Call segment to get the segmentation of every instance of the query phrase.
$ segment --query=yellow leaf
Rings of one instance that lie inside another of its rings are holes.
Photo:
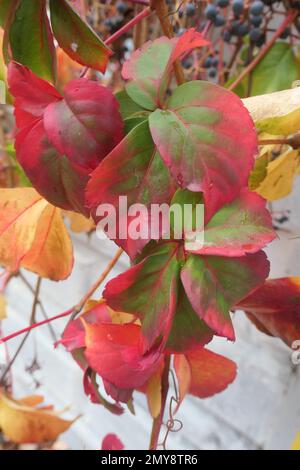
[[[294,441],[292,446],[291,449],[292,450],[300,450],[300,432],[299,432],[296,437],[295,441]]]
[[[0,320],[1,320],[5,319],[7,315],[6,314],[6,301],[3,295],[1,293],[0,296]]]
[[[73,265],[73,255],[72,244],[62,218],[61,210],[51,205],[32,188],[0,189],[0,210],[1,214],[0,225],[0,264],[13,273],[22,267],[34,272],[43,277],[58,281],[66,278],[70,275]]]
[[[300,87],[291,89],[244,99],[243,102],[250,113],[257,129],[273,135],[281,135],[285,136],[293,134],[300,130]]]
[[[90,232],[95,229],[95,225],[92,219],[89,219],[85,217],[81,214],[69,211],[63,211],[66,216],[70,221],[70,226],[71,230],[75,233]]]
[[[69,429],[75,420],[67,420],[60,418],[58,414],[48,409],[37,408],[34,406],[29,406],[30,403],[37,403],[38,399],[34,400],[33,397],[28,397],[28,404],[24,404],[25,399],[17,401],[3,393],[0,396],[0,427],[6,438],[13,442],[18,444],[23,443],[40,443],[48,441],[56,440],[59,435]]]
[[[161,410],[162,401],[161,400],[161,380],[163,367],[163,363],[162,365],[151,377],[148,381],[146,385],[146,392],[149,410],[151,414],[152,418],[156,418],[159,414]]]
[[[267,174],[263,181],[259,185],[255,191],[269,201],[277,200],[286,196],[291,192],[294,180],[297,175],[300,171],[300,151],[296,150],[293,151],[289,150],[268,164],[267,169]]]

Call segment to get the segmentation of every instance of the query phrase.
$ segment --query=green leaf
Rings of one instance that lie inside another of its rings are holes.
[[[173,351],[180,352],[184,352],[188,349],[192,349],[193,347],[206,344],[211,341],[213,334],[212,330],[207,326],[205,322],[199,319],[199,318],[193,309],[186,295],[181,283],[180,283],[178,295],[178,301],[170,334],[167,342],[166,347]]]
[[[105,72],[109,56],[113,53],[98,37],[90,27],[80,17],[71,7],[66,0],[50,0],[51,23],[54,35],[62,49],[74,60],[83,65],[90,67],[103,73]]]
[[[147,112],[140,106],[134,101],[131,98],[126,91],[127,90],[121,90],[115,94],[115,96],[119,103],[120,107],[119,106],[119,111],[121,115],[124,120],[128,118],[133,117],[139,116],[142,114],[146,116],[150,113]]]
[[[46,0],[22,0],[16,12],[9,31],[9,41],[12,52],[13,59],[20,63],[29,67],[34,73],[47,80],[54,82],[56,73],[56,59],[54,43],[47,15]]]
[[[252,74],[251,96],[274,92],[290,88],[292,84],[297,78],[298,74],[295,56],[292,48],[290,44],[283,42],[276,42],[255,68]]]

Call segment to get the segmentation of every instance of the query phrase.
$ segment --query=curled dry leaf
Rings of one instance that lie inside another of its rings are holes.
[[[254,121],[257,128],[261,131],[267,132],[273,135],[288,135],[296,133],[300,128],[300,87],[282,91],[248,98],[242,100],[244,104],[250,113]]]
[[[259,194],[269,201],[280,199],[288,195],[292,190],[295,177],[300,173],[300,150],[288,150],[274,160],[267,164],[266,169],[266,175],[255,190]]]
[[[36,273],[42,277],[57,281],[67,278],[70,274],[73,266],[73,253],[71,241],[63,221],[60,209],[53,206],[44,199],[32,188],[0,189],[0,209],[1,213],[0,228],[0,264],[13,273],[20,268],[25,268]]]
[[[45,408],[37,408],[36,405],[40,403],[41,397],[30,397],[20,400],[15,400],[4,393],[0,393],[0,428],[7,439],[17,444],[24,443],[40,443],[55,440],[62,433],[68,430],[75,420],[66,420],[62,418],[56,413],[47,407]]]

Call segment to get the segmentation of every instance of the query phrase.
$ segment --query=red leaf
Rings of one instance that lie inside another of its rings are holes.
[[[138,325],[132,324],[119,325],[117,324],[106,324],[98,325],[85,323],[85,329],[86,333],[85,340],[86,346],[85,355],[89,365],[94,370],[106,381],[110,382],[116,387],[122,389],[132,389],[137,388],[144,384],[159,366],[163,356],[158,352],[152,352],[143,356],[142,349],[142,344],[141,329]]]
[[[104,438],[102,442],[102,450],[122,450],[124,449],[124,445],[123,444],[118,437],[114,434],[107,434]]]
[[[44,127],[50,142],[62,155],[66,155],[72,162],[90,169],[94,169],[99,163],[123,137],[123,124],[118,109],[119,105],[117,100],[109,89],[100,85],[96,82],[86,79],[76,79],[68,83],[64,90],[64,99],[51,104],[45,109],[44,118]]]
[[[203,348],[199,348],[191,351],[186,354],[185,357],[190,368],[190,384],[187,392],[200,398],[207,398],[223,391],[227,386],[233,382],[236,376],[236,372],[237,368],[235,363],[225,357]],[[182,374],[182,367],[186,367],[185,361],[181,361],[181,356],[176,355],[174,361],[175,370],[180,382],[186,375],[186,372]],[[182,392],[181,401],[182,401],[184,395]]]
[[[244,310],[259,330],[273,336],[281,338],[290,348],[295,340],[299,340],[300,336],[300,277],[291,277],[289,278],[270,279],[266,281],[264,285],[239,302],[236,308]]]
[[[38,119],[20,130],[16,137],[15,145],[17,157],[25,172],[33,185],[40,194],[52,204],[67,210],[75,210],[89,216],[89,211],[85,208],[84,193],[90,171],[78,165],[72,164],[67,157],[60,155],[55,148],[50,144],[45,132],[42,119]]]
[[[10,89],[15,98],[15,112],[18,126],[20,130],[16,138],[16,145],[17,157],[29,179],[37,190],[51,203],[64,209],[71,209],[89,216],[89,212],[85,207],[85,189],[89,174],[101,160],[119,141],[123,135],[123,125],[118,110],[118,103],[111,91],[87,79],[80,79],[72,81],[66,86],[66,95],[64,99],[51,85],[37,77],[25,67],[12,62],[9,72]]]
[[[30,71],[30,69],[13,61],[8,65],[8,77],[9,89],[14,98],[15,114],[17,127],[20,128],[32,122],[34,119],[42,117],[45,109],[50,103],[56,102],[62,99],[62,97],[53,86],[46,81],[38,77]]]

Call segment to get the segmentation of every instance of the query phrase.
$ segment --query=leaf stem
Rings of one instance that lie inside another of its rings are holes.
[[[150,450],[157,450],[158,443],[161,427],[163,423],[163,420],[165,409],[169,388],[169,378],[170,364],[171,356],[166,356],[164,368],[162,376],[162,383],[161,398],[162,396],[161,409],[159,415],[155,418],[153,420],[149,449]]]
[[[118,39],[118,38],[131,29],[142,20],[147,17],[152,13],[150,7],[148,7],[144,9],[139,13],[131,20],[123,26],[106,40],[104,41],[106,45],[110,45],[111,44]]]
[[[283,21],[275,33],[267,44],[263,47],[250,64],[246,67],[244,69],[234,82],[227,88],[231,91],[237,87],[241,82],[256,66],[260,62],[270,49],[278,38],[283,32],[290,23],[292,23],[299,13],[299,12],[291,10]]]
[[[0,340],[0,345],[20,335],[28,332],[38,327],[49,323],[55,320],[71,315],[77,315],[82,309],[85,304],[105,279],[109,273],[115,265],[124,251],[120,248],[108,264],[107,266],[95,283],[91,287],[78,304],[63,312],[53,317],[48,318],[42,321],[31,325],[23,329],[17,331],[1,339]]]

